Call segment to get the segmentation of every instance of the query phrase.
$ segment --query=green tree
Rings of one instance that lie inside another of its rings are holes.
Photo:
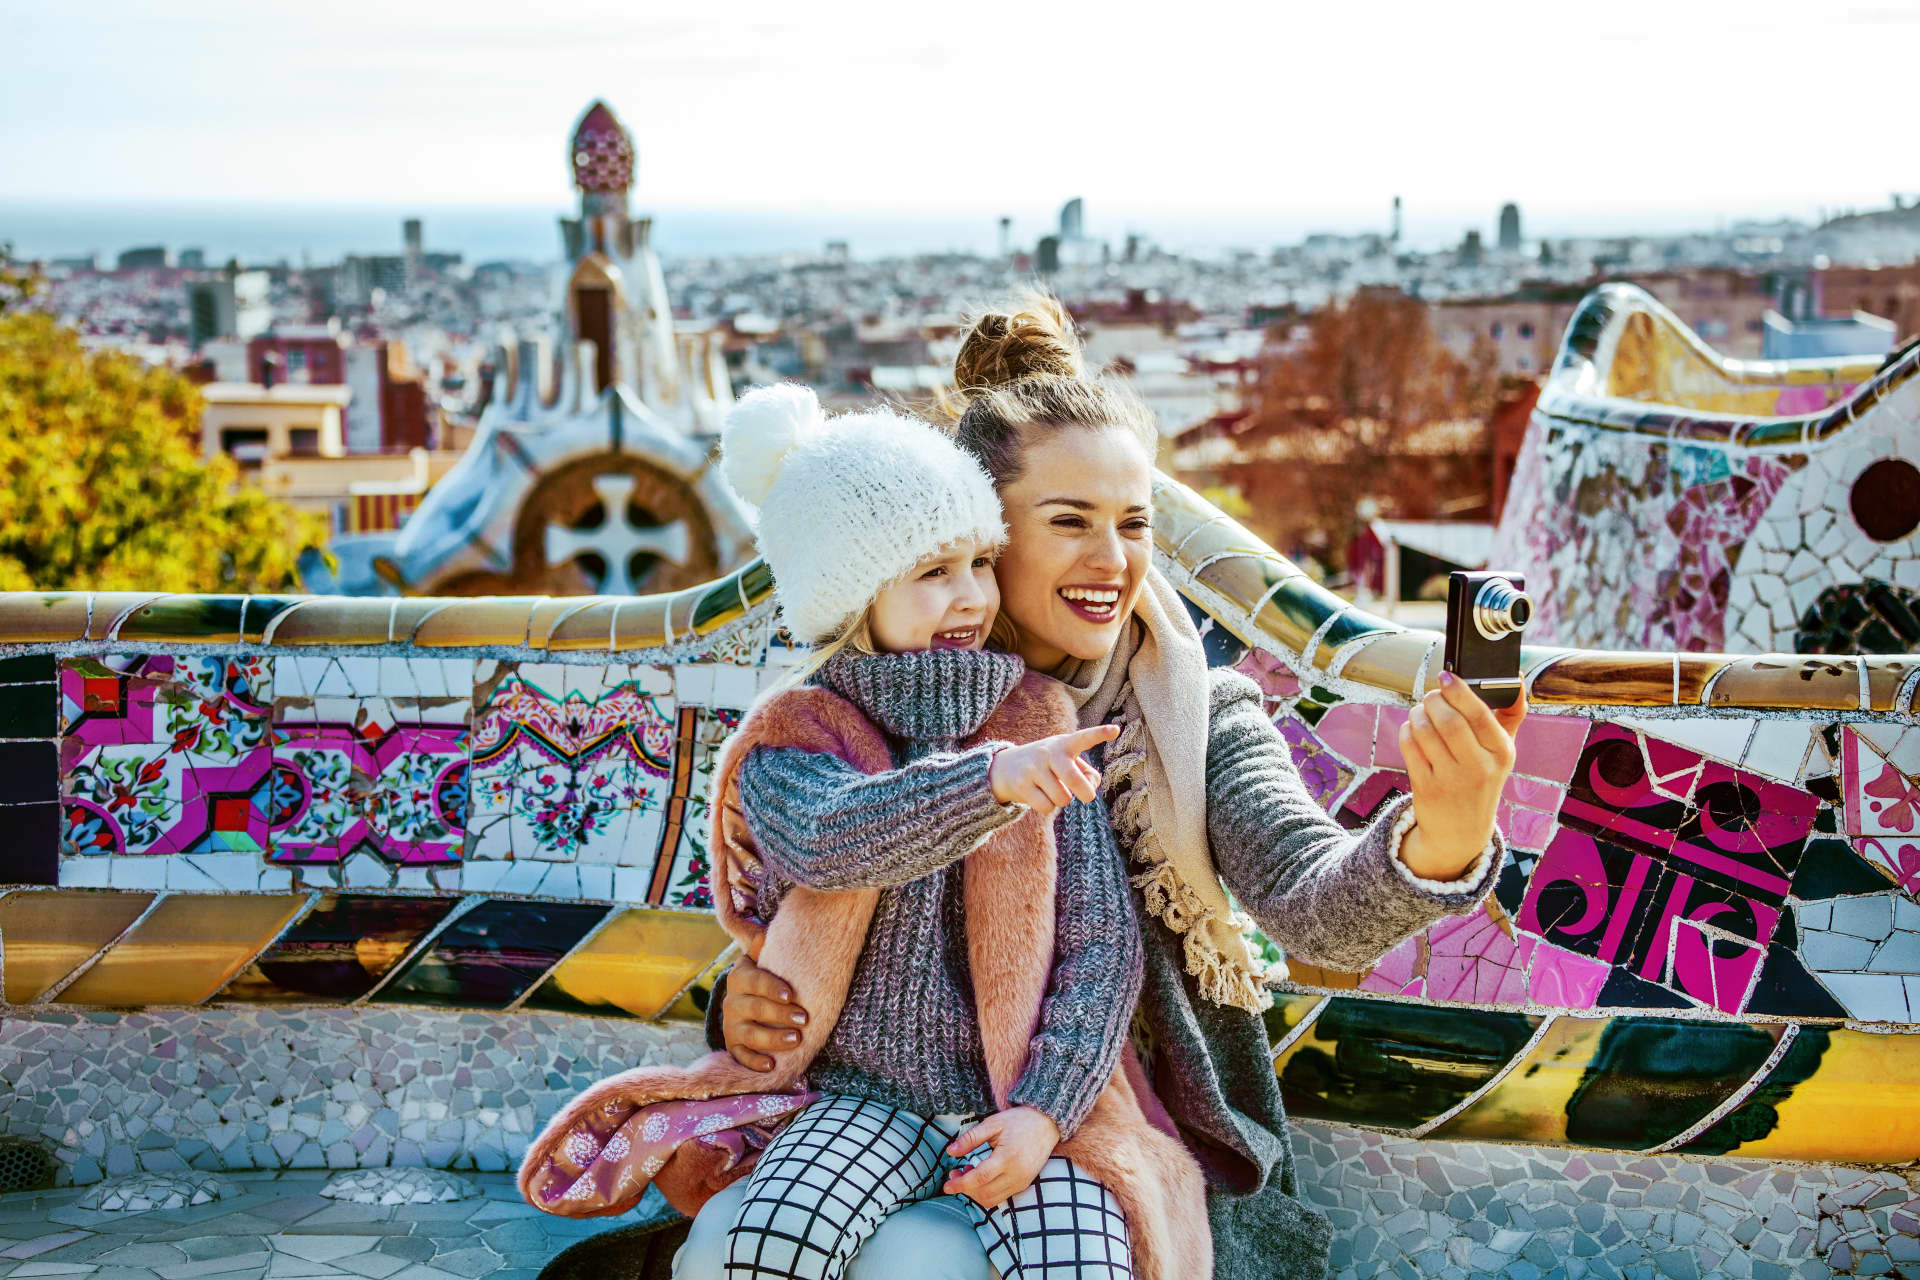
[[[43,282],[36,268],[14,263],[11,242],[0,242],[0,314],[23,307],[38,292]]]
[[[0,590],[42,589],[137,590],[200,593],[272,591],[295,586],[301,552],[325,546],[325,521],[237,484],[237,470],[224,456],[203,463],[198,445],[202,401],[196,388],[178,374],[148,367],[119,353],[87,354],[77,335],[43,314],[0,315]]]

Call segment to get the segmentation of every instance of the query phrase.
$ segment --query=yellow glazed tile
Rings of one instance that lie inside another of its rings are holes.
[[[1416,677],[1429,651],[1434,651],[1434,663],[1439,663],[1438,646],[1443,642],[1435,632],[1420,630],[1391,632],[1372,638],[1346,661],[1339,674],[1341,678],[1411,697]]]
[[[1777,1122],[1766,1134],[1729,1150],[1729,1157],[1829,1161],[1852,1164],[1906,1164],[1920,1157],[1920,1034],[1877,1034],[1808,1027],[1800,1035],[1823,1034],[1829,1038],[1813,1076],[1793,1085],[1789,1095],[1773,1102]]]
[[[695,978],[712,965],[717,955],[729,945],[729,937],[711,914],[629,909],[556,967],[547,981],[558,992],[585,1005],[613,1007],[640,1018],[654,1018],[663,1012]]]
[[[58,997],[58,1003],[121,1007],[197,1004],[219,990],[278,935],[307,902],[305,896],[177,894],[167,897],[126,939],[114,947]]]
[[[112,638],[117,624],[136,609],[162,597],[160,593],[148,592],[92,592],[92,610],[86,633],[88,639],[103,640]]]
[[[694,618],[697,608],[709,589],[709,585],[703,583],[671,594],[668,598],[668,615],[667,619],[670,641],[680,641],[695,635]]]
[[[458,599],[442,597],[406,597],[388,602],[393,605],[392,624],[392,637],[395,642],[410,644],[414,633],[421,624],[444,608],[459,603]]]
[[[1701,704],[1705,692],[1714,677],[1734,660],[1731,656],[1722,654],[1683,653],[1677,654],[1677,672],[1675,704],[1681,706],[1693,706]]]
[[[707,969],[703,971],[671,1005],[658,1016],[661,1020],[695,1023],[703,1023],[705,1019],[705,1007],[719,979],[742,954],[737,944],[728,946]]]
[[[389,598],[320,597],[303,600],[274,617],[263,631],[263,642],[275,645],[350,645],[383,644],[388,642],[395,600]]]
[[[1194,573],[1197,582],[1224,596],[1227,600],[1250,613],[1282,582],[1289,578],[1306,576],[1288,562],[1277,557],[1231,554],[1205,564]]]
[[[413,631],[413,643],[421,648],[499,645],[525,646],[528,634],[531,611],[541,597],[480,597],[456,601],[422,621]]]
[[[240,639],[240,623],[246,597],[231,595],[167,595],[135,609],[119,623],[116,640],[138,642],[237,643]]]
[[[628,600],[620,605],[614,619],[613,647],[616,651],[656,648],[666,643],[668,606],[671,596],[653,595]]]
[[[590,602],[588,598],[576,597],[546,597],[535,604],[530,613],[527,646],[533,649],[548,649],[552,632],[568,616],[584,607]]]
[[[0,899],[0,973],[4,974],[4,1001],[9,1004],[27,1004],[74,970],[119,935],[145,910],[155,896],[150,893],[19,891]]]
[[[1287,963],[1287,979],[1290,983],[1317,991],[1343,991],[1356,990],[1365,973],[1352,973],[1319,966],[1301,960],[1289,959]]]
[[[1863,659],[1868,675],[1869,709],[1876,712],[1889,712],[1897,709],[1895,705],[1902,687],[1915,670],[1920,668],[1920,662],[1910,657],[1872,656]]]
[[[1671,705],[1673,700],[1673,661],[1671,655],[1585,650],[1570,652],[1554,660],[1534,677],[1528,692],[1532,703],[1581,703],[1597,705]]]
[[[0,643],[60,642],[77,640],[85,636],[88,614],[88,594],[79,592],[67,593],[12,592],[0,594]]]
[[[547,649],[556,652],[604,652],[610,649],[613,621],[616,611],[624,601],[610,598],[596,597],[584,602],[581,607],[569,613],[555,625],[547,639]]]
[[[1567,1105],[1593,1066],[1610,1019],[1561,1016],[1549,1027],[1525,1058],[1513,1065],[1499,1082],[1459,1114],[1432,1131],[1428,1137],[1447,1140],[1483,1138],[1561,1145],[1566,1144]]]
[[[1348,603],[1304,576],[1286,579],[1253,617],[1252,625],[1291,654],[1298,660],[1314,634],[1327,618],[1347,607]]]
[[[1734,660],[1715,682],[1710,692],[1708,705],[1720,707],[1803,708],[1826,710],[1856,710],[1859,705],[1859,670],[1856,659],[1803,655],[1768,655]]]

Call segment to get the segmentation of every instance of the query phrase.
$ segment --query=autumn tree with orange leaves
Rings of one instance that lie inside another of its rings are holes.
[[[1371,496],[1382,515],[1416,519],[1463,513],[1476,485],[1486,494],[1489,478],[1482,424],[1498,389],[1490,350],[1463,361],[1447,350],[1433,333],[1426,305],[1393,289],[1366,289],[1275,334],[1267,349],[1248,415],[1229,436],[1230,450],[1210,472],[1218,482],[1237,487],[1254,511],[1249,523],[1283,549],[1306,546],[1333,553],[1334,559],[1365,523],[1356,507]]]

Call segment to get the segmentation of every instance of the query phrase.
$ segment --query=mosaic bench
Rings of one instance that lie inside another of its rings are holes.
[[[273,1011],[459,1012],[461,1025],[528,1013],[560,1044],[574,1025],[695,1020],[727,949],[706,911],[705,791],[715,748],[792,655],[772,624],[769,575],[758,565],[670,597],[533,599],[233,598],[70,593],[0,595],[0,823],[14,835],[0,855],[0,1023],[40,1029],[195,1010],[199,1035]],[[1499,819],[1517,853],[1488,908],[1415,937],[1360,975],[1295,964],[1270,1017],[1278,1071],[1296,1115],[1409,1136],[1894,1165],[1920,1157],[1920,732],[1911,711],[1920,662],[1907,658],[1582,651],[1532,645],[1523,660],[1533,708]],[[1339,820],[1356,826],[1407,785],[1394,734],[1437,670],[1439,635],[1388,623],[1329,593],[1182,485],[1162,479],[1156,497],[1158,560],[1190,600],[1212,660],[1258,680],[1308,786]]]

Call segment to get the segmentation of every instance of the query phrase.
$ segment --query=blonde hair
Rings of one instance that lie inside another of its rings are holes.
[[[979,460],[1000,489],[1022,474],[1024,449],[1033,431],[1075,427],[1086,429],[1120,428],[1135,436],[1152,459],[1158,448],[1158,431],[1151,411],[1129,387],[1104,375],[1088,376],[1083,349],[1063,304],[1053,295],[1038,290],[1026,292],[1003,309],[989,310],[974,319],[953,362],[955,390],[940,400],[956,442]]]
[[[798,686],[840,653],[850,650],[868,656],[876,655],[878,651],[872,636],[871,617],[873,606],[871,600],[859,616],[829,639],[811,650],[806,658],[792,668],[782,683],[783,688]]]

